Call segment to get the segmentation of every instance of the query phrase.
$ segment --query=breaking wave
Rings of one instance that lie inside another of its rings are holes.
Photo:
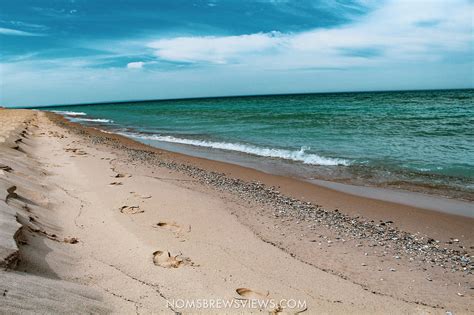
[[[148,140],[152,140],[164,142],[190,145],[209,148],[240,152],[258,156],[276,158],[301,162],[305,164],[330,166],[335,165],[342,165],[346,166],[350,164],[350,162],[344,159],[323,157],[313,153],[308,153],[309,147],[303,147],[299,150],[290,150],[274,148],[260,147],[251,145],[235,143],[219,142],[199,140],[180,138],[172,136],[150,135],[146,135],[127,133],[119,133],[122,135],[130,137]]]
[[[52,111],[52,112],[63,115],[72,116],[83,116],[87,115],[86,113],[82,112],[63,111]]]
[[[113,123],[113,120],[105,119],[100,119],[84,118],[75,118],[71,120],[73,121],[77,121],[90,122],[94,122],[109,123]]]

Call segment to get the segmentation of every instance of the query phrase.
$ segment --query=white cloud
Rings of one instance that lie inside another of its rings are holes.
[[[130,69],[142,69],[145,64],[145,63],[140,61],[138,62],[131,62],[127,64],[127,68]]]
[[[225,64],[239,59],[242,55],[259,53],[267,51],[278,45],[283,38],[280,34],[276,33],[260,33],[248,35],[217,37],[213,36],[199,37],[180,37],[172,39],[167,39],[155,41],[148,44],[148,47],[155,49],[155,55],[159,58],[172,61],[189,62],[205,62],[219,64]]]
[[[178,62],[224,64],[242,64],[274,69],[285,69],[311,67],[339,67],[356,66],[406,61],[434,61],[440,59],[448,52],[470,51],[473,39],[472,26],[472,14],[474,6],[469,0],[435,1],[392,0],[385,3],[354,23],[334,28],[321,28],[297,34],[259,33],[236,36],[180,37],[153,41],[147,45],[154,50],[154,55],[160,59]]]
[[[0,35],[4,35],[19,36],[44,36],[41,34],[33,33],[24,31],[7,28],[1,28],[0,26]]]

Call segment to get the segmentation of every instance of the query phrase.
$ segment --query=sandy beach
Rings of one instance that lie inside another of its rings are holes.
[[[474,312],[474,218],[435,211],[408,203],[388,201],[356,195],[292,178],[264,173],[245,167],[159,150],[115,134],[110,134],[69,122],[59,115],[39,111],[2,109],[0,113],[0,242],[0,313],[177,313],[213,313],[330,314],[468,314]],[[210,307],[207,303],[232,303],[227,307]],[[250,303],[255,300],[273,302],[266,305]],[[203,303],[200,307],[191,307],[190,302]]]

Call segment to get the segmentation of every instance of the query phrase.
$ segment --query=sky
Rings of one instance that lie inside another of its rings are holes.
[[[474,88],[473,54],[474,46],[473,24],[474,1],[466,0],[253,0],[1,0],[0,8],[0,106],[27,106],[152,99],[239,95],[416,89]]]

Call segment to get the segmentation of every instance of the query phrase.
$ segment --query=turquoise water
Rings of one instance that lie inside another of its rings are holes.
[[[271,161],[274,168],[291,164],[293,170],[300,170],[309,177],[341,180],[380,185],[398,185],[436,187],[471,194],[474,186],[474,90],[447,90],[443,91],[426,91],[316,94],[198,99],[137,102],[56,107],[48,109],[62,112],[67,111],[71,120],[115,131],[157,145],[161,143],[185,145],[191,148],[208,148],[209,153],[223,151]]]

